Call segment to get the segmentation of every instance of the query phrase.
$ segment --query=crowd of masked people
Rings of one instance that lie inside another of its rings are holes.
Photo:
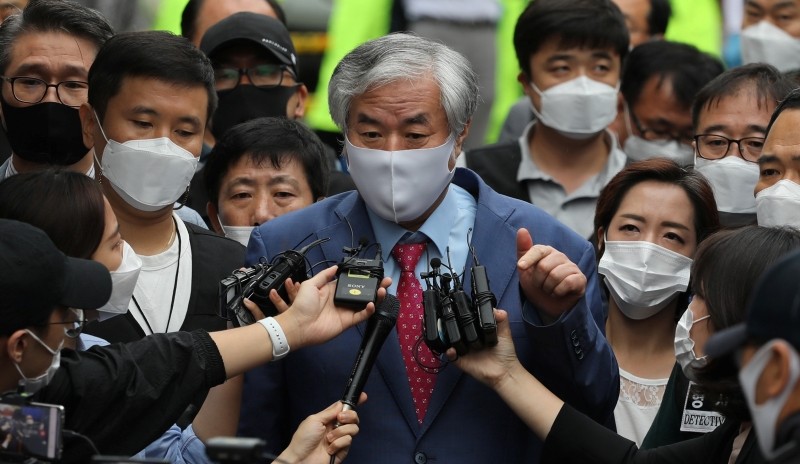
[[[183,16],[183,37],[162,31],[116,33],[101,13],[69,0],[35,0],[0,23],[0,119],[12,153],[0,166],[0,404],[59,404],[64,410],[59,462],[87,462],[97,454],[142,462],[211,463],[206,445],[221,437],[256,438],[263,455],[257,462],[314,463],[502,462],[507,463],[800,463],[800,166],[800,64],[800,1],[748,0],[745,4],[741,66],[726,69],[720,60],[689,45],[661,40],[670,6],[658,0],[534,0],[517,17],[512,43],[524,97],[510,109],[498,142],[487,146],[467,145],[474,113],[484,105],[477,75],[465,56],[421,33],[393,33],[360,44],[338,61],[325,90],[332,120],[341,132],[339,144],[328,145],[303,123],[309,97],[279,2],[218,11],[202,0],[189,0]],[[485,266],[494,302],[498,343],[464,354],[423,344],[423,275],[445,263],[470,294],[473,268]],[[241,268],[267,263],[321,238],[326,241],[306,252],[307,279],[286,281],[287,294],[269,293],[274,316],[248,299],[243,304],[257,322],[235,328],[220,309],[220,282]],[[398,320],[376,358],[356,408],[339,401],[375,310],[390,293],[400,301]],[[337,262],[356,247],[380,260],[383,270],[376,301],[355,309],[335,305]],[[0,461],[33,458],[3,446],[0,442]],[[656,29],[633,34],[632,23]]]

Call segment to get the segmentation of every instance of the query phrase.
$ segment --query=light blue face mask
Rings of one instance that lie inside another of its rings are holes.
[[[52,349],[30,330],[24,329],[28,334],[48,351],[53,356],[51,364],[45,372],[37,377],[29,378],[24,375],[18,363],[15,362],[14,365],[21,377],[19,381],[19,392],[33,395],[43,387],[49,384],[58,369],[60,365],[61,350],[63,346],[63,339],[55,350]]]

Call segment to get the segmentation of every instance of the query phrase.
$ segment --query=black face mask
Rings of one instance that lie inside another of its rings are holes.
[[[79,110],[60,103],[45,102],[25,107],[14,107],[0,97],[6,131],[13,153],[21,158],[34,163],[67,166],[77,163],[87,154],[88,148],[84,146]]]
[[[287,117],[286,110],[289,99],[295,94],[298,86],[280,86],[266,89],[251,85],[240,85],[233,89],[218,91],[219,104],[212,118],[211,132],[218,140],[227,130],[236,125],[250,120],[262,117]]]

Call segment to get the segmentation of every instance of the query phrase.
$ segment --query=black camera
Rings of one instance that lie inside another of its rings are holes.
[[[267,317],[276,315],[278,311],[269,298],[270,291],[274,288],[285,302],[289,298],[285,286],[286,279],[291,278],[293,282],[298,283],[305,281],[308,276],[305,254],[312,248],[330,239],[324,238],[317,240],[298,250],[289,250],[279,254],[269,263],[264,258],[257,264],[251,267],[235,271],[220,282],[219,297],[219,315],[229,320],[237,327],[254,323],[255,319],[245,306],[243,301],[246,297],[257,304]]]
[[[359,256],[371,246],[365,246],[367,241],[363,240],[357,248],[343,247],[344,257],[338,265],[336,290],[334,296],[334,304],[356,310],[361,310],[370,302],[375,302],[377,297],[377,290],[384,276],[383,264],[380,245],[376,244],[377,250],[375,257],[371,259]]]
[[[497,326],[493,311],[496,300],[490,289],[486,268],[478,264],[476,257],[471,271],[472,283],[471,298],[467,296],[463,288],[462,279],[448,267],[449,273],[441,273],[442,264],[440,259],[435,258],[431,260],[431,271],[420,274],[426,283],[426,288],[423,292],[423,339],[428,347],[435,353],[443,353],[452,346],[460,356],[470,351],[497,344]]]

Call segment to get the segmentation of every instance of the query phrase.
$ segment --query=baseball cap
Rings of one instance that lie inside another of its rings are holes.
[[[263,47],[273,55],[282,63],[288,66],[296,79],[298,75],[296,53],[288,29],[277,19],[266,15],[249,12],[239,12],[220,21],[208,29],[201,39],[200,48],[209,58],[223,46],[235,41],[249,41]]]
[[[796,281],[800,273],[800,251],[795,251],[779,260],[764,273],[757,283],[747,308],[746,321],[713,334],[709,339],[704,350],[710,357],[722,357],[734,352],[750,340],[765,342],[772,339],[784,339],[800,352],[800,287]]]
[[[90,260],[67,257],[58,249],[43,231],[26,223],[0,218],[0,335],[7,335],[16,330],[46,322],[56,305],[84,309],[96,309],[104,305],[110,298],[112,286],[110,274],[102,264]]]

